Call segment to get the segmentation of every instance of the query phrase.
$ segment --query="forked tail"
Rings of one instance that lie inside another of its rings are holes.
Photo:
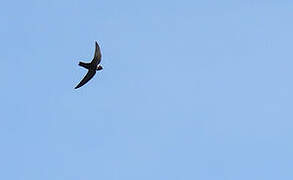
[[[79,65],[87,69],[89,69],[90,65],[90,63],[79,62]]]

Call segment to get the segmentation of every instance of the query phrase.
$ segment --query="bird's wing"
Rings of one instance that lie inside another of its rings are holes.
[[[98,65],[99,64],[101,60],[101,55],[102,57],[101,53],[100,48],[97,42],[95,42],[95,53],[93,61],[96,61],[94,62]]]
[[[89,70],[82,80],[80,82],[75,88],[76,89],[84,85],[85,84],[95,75],[96,71]]]

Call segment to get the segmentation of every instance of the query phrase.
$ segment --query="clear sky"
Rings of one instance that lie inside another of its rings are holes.
[[[293,180],[293,110],[293,23],[293,2],[288,0],[204,0],[159,1],[155,0],[141,1],[123,1],[41,0],[17,0],[1,2],[0,13],[1,84],[0,103],[0,179],[7,180],[194,180]],[[103,54],[102,63],[104,68],[86,85],[74,91],[74,88],[85,74],[86,70],[78,66],[78,60],[89,61],[93,58],[95,41],[99,42]]]

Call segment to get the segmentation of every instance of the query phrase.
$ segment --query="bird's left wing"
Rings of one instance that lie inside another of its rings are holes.
[[[95,75],[96,71],[89,70],[85,76],[75,88],[76,89],[84,85],[85,84]]]

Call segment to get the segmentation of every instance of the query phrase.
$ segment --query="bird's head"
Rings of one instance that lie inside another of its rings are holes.
[[[103,69],[104,68],[100,65],[98,65],[96,70],[98,71]]]

